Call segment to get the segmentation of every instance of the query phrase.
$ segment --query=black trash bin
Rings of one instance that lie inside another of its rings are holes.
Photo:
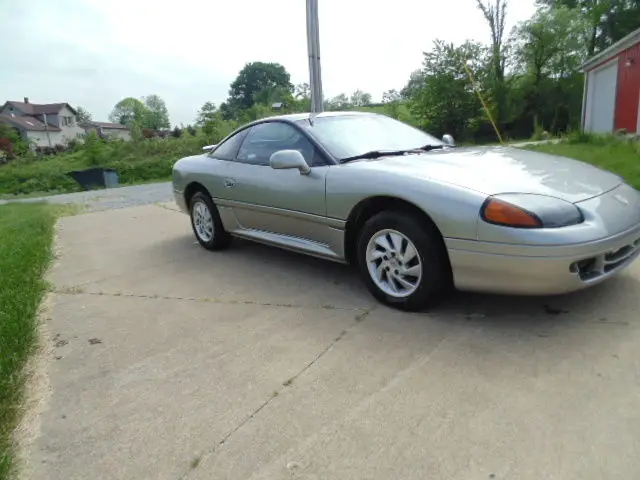
[[[118,186],[118,180],[117,173],[114,169],[110,169],[98,167],[88,169],[70,172],[68,175],[72,177],[84,190],[88,190],[96,188],[110,188]]]

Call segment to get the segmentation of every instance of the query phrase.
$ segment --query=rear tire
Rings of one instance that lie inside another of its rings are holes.
[[[210,196],[202,191],[198,191],[190,198],[190,215],[192,228],[197,240],[203,248],[213,251],[220,250],[226,248],[230,245],[232,238],[224,229],[218,210]]]
[[[452,275],[447,253],[439,233],[435,227],[419,221],[412,215],[401,211],[384,211],[374,216],[365,223],[359,235],[357,246],[357,256],[359,269],[365,284],[374,297],[388,306],[405,311],[419,311],[438,303],[452,287]]]

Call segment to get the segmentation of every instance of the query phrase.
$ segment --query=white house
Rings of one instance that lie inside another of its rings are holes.
[[[116,139],[127,140],[131,140],[131,132],[127,126],[120,124],[105,122],[100,122],[91,121],[79,123],[79,126],[83,128],[86,133],[93,131],[102,136]]]
[[[7,101],[0,110],[0,120],[16,129],[24,140],[39,147],[54,146],[58,144],[64,145],[71,140],[82,136],[86,132],[76,123],[76,110],[67,103],[43,104],[33,104],[25,97],[23,102]]]

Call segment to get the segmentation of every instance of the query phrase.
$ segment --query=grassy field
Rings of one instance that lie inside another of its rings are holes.
[[[610,135],[605,136],[589,135],[580,135],[576,136],[570,136],[565,140],[555,144],[545,144],[528,146],[527,149],[569,157],[584,161],[617,174],[624,178],[628,183],[640,190],[640,142],[621,138]]]
[[[0,206],[0,311],[0,479],[7,479],[14,466],[13,459],[12,433],[19,420],[24,382],[23,368],[29,356],[33,352],[37,342],[37,314],[40,302],[47,288],[43,276],[51,257],[51,249],[56,210],[51,207],[39,204]]]

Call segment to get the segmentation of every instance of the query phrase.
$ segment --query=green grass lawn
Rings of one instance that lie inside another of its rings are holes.
[[[0,206],[0,424],[0,479],[7,479],[14,466],[14,452],[12,444],[12,433],[20,418],[23,387],[26,379],[23,371],[26,361],[37,345],[37,315],[40,302],[47,288],[43,276],[51,258],[53,229],[57,212],[54,208],[40,204]]]
[[[640,189],[640,142],[609,137],[586,138],[586,142],[579,142],[565,141],[555,144],[545,144],[529,146],[526,149],[554,154],[581,160],[617,174],[624,178],[628,183],[637,189]]]

